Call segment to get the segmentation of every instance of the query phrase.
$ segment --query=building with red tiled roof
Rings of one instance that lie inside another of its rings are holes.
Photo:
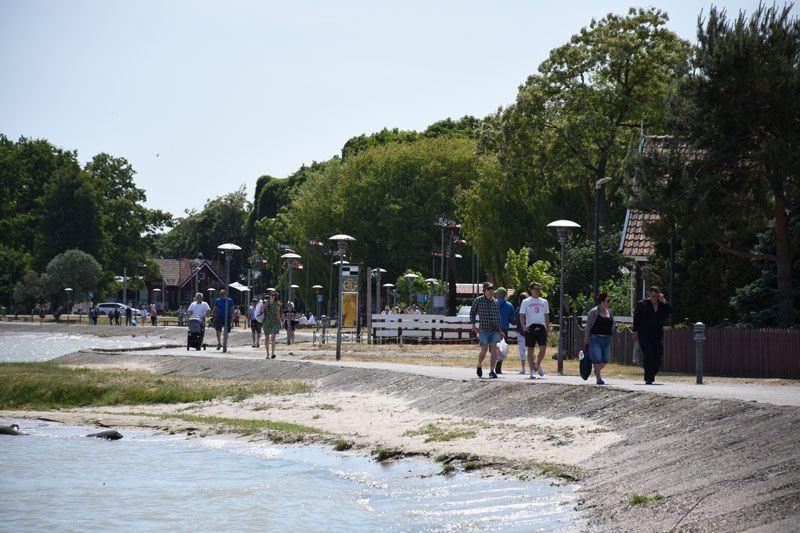
[[[195,292],[202,292],[206,301],[211,300],[220,288],[224,288],[224,279],[222,266],[218,261],[210,260],[186,259],[169,259],[159,258],[154,260],[159,266],[162,280],[148,283],[148,291],[152,291],[157,288],[163,291],[164,309],[176,309],[180,305],[188,305],[194,298]]]

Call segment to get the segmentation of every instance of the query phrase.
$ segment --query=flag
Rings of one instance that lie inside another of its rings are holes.
[[[316,240],[309,240],[307,244],[319,246],[324,246],[324,244],[322,241]]]
[[[294,263],[294,268],[297,269],[303,269],[303,264],[301,263]]]

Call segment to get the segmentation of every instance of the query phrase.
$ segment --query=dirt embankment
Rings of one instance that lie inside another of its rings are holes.
[[[474,379],[459,381],[409,375],[389,371],[295,362],[149,355],[135,352],[113,354],[83,352],[58,358],[61,363],[112,364],[170,374],[217,377],[289,377],[313,380],[318,386],[314,393],[289,397],[251,399],[244,402],[212,402],[192,410],[192,414],[292,421],[321,428],[363,447],[381,447],[431,455],[465,453],[497,465],[496,472],[530,474],[532,462],[561,464],[585,490],[579,508],[587,516],[589,531],[796,531],[800,515],[800,418],[798,409],[728,400],[681,398],[590,386],[572,386],[537,382],[535,386]],[[445,442],[425,443],[425,435],[408,435],[408,430],[429,424],[474,433]],[[640,505],[629,504],[633,493],[660,498]],[[98,416],[83,412],[86,421]]]

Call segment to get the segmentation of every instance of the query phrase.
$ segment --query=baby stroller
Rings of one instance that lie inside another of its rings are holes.
[[[204,325],[202,320],[197,317],[190,317],[188,320],[187,351],[193,347],[199,351],[201,347],[205,350],[206,346],[203,344],[204,334]]]

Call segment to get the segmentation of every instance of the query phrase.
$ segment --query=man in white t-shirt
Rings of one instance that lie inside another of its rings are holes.
[[[525,342],[527,349],[527,358],[531,370],[530,375],[531,379],[535,378],[535,374],[544,375],[541,365],[545,355],[547,339],[551,329],[549,318],[549,305],[546,299],[540,298],[541,286],[533,281],[530,285],[531,296],[525,299],[520,306],[520,319],[525,337]],[[538,342],[539,348],[536,364],[534,365],[533,355],[534,347]]]
[[[190,305],[188,309],[188,313],[190,317],[196,317],[200,318],[203,323],[205,323],[205,318],[207,313],[211,310],[208,303],[204,302],[202,293],[198,292],[196,295],[196,300]]]

